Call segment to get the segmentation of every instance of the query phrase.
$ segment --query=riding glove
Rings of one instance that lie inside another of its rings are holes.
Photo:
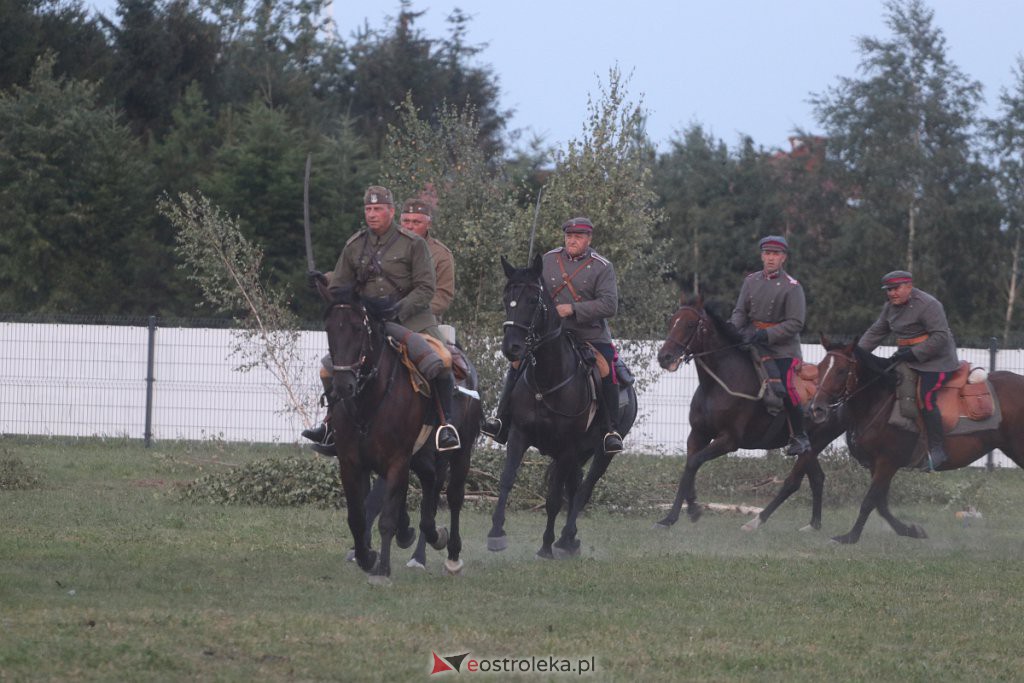
[[[890,356],[890,363],[909,362],[914,362],[917,360],[911,349],[903,347],[898,350]]]

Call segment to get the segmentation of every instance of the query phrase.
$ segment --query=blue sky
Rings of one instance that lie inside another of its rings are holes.
[[[456,6],[471,17],[468,42],[489,44],[478,59],[491,65],[501,81],[503,107],[517,110],[511,127],[541,134],[554,145],[581,136],[589,93],[596,95],[614,65],[632,76],[627,91],[649,109],[648,133],[662,147],[676,133],[696,122],[732,147],[747,133],[761,146],[788,148],[788,136],[799,126],[815,132],[814,115],[807,97],[837,83],[840,76],[856,77],[860,57],[854,40],[857,36],[889,37],[882,0],[414,0],[413,9],[427,11],[416,23],[434,38],[446,33],[446,18]],[[1013,85],[1012,69],[1024,46],[1024,0],[931,0],[926,2],[947,40],[948,56],[969,76],[985,85],[982,115],[995,115],[999,88]],[[334,0],[332,11],[339,33],[345,38],[365,22],[378,28],[399,11],[399,0]]]

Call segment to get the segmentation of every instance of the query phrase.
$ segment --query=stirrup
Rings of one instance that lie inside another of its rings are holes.
[[[497,416],[484,419],[481,425],[481,432],[495,440],[500,433],[503,426],[502,420]]]
[[[812,448],[811,447],[808,437],[804,434],[795,435],[791,437],[789,445],[786,451],[787,455],[801,455]]]
[[[327,438],[329,431],[328,424],[322,421],[318,427],[309,429],[305,429],[300,433],[303,437],[317,443],[324,443]]]
[[[604,438],[603,444],[604,452],[607,454],[613,454],[621,452],[623,449],[622,437],[617,433],[619,432],[613,430],[607,433]]]
[[[452,424],[441,424],[435,432],[435,449],[440,452],[454,450],[461,448],[461,441],[458,432]],[[441,443],[443,434],[449,435],[449,443],[443,447]],[[450,443],[453,437],[455,443]]]

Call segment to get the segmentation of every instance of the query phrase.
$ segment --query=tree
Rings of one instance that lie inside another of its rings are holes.
[[[967,328],[981,324],[986,311],[972,307],[979,293],[975,278],[999,247],[997,215],[990,204],[986,210],[987,179],[971,152],[972,130],[980,97],[980,84],[964,75],[948,57],[943,33],[933,26],[933,13],[919,0],[891,0],[886,3],[887,23],[893,34],[890,39],[859,38],[863,79],[841,78],[838,85],[812,98],[816,114],[827,130],[830,153],[849,175],[848,187],[856,188],[857,215],[844,217],[844,231],[850,238],[847,251],[838,253],[841,263],[857,265],[849,282],[855,292],[878,275],[898,267],[913,270],[917,280],[943,300],[952,321]],[[956,247],[966,225],[972,233],[964,250]],[[989,298],[995,293],[991,286],[981,288]],[[896,249],[903,251],[902,258],[892,258]]]
[[[464,41],[469,18],[457,9],[448,20],[451,26],[449,37],[442,41],[427,37],[414,24],[423,13],[412,11],[410,0],[402,0],[399,13],[390,32],[363,28],[354,35],[345,52],[348,65],[343,77],[341,98],[356,121],[361,134],[371,141],[371,149],[382,157],[385,152],[382,147],[389,126],[398,123],[402,104],[409,95],[414,105],[428,121],[437,125],[444,114],[444,103],[473,110],[480,143],[487,157],[499,155],[503,148],[501,137],[510,112],[498,110],[499,89],[496,78],[489,67],[469,66],[469,60],[480,52],[484,46],[471,46]]]
[[[100,106],[95,85],[53,76],[54,56],[41,58],[27,88],[14,87],[10,94],[0,93],[0,211],[5,227],[0,233],[0,310],[19,312],[135,313],[152,305],[146,295],[160,286],[160,245],[153,244],[151,215],[146,208],[153,194],[143,152],[111,108]],[[151,258],[143,263],[135,249],[144,246]]]
[[[1003,318],[1003,346],[1007,344],[1021,286],[1022,247],[1024,242],[1024,57],[1019,56],[1013,71],[1015,78],[1013,90],[1004,88],[1000,94],[1000,117],[986,120],[985,128],[989,149],[996,159],[996,184],[1004,211],[1004,225],[1011,247],[1007,266],[1008,276],[1006,282],[1006,306]]]

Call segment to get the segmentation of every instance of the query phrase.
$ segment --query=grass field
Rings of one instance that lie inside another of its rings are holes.
[[[505,681],[513,675],[468,672],[470,659],[480,668],[533,658],[593,662],[597,670],[582,677],[594,681],[770,680],[849,681],[1020,680],[1024,666],[1024,528],[1021,524],[1024,478],[1019,470],[957,472],[939,475],[900,474],[917,485],[966,489],[984,517],[965,527],[948,504],[903,502],[894,509],[902,518],[925,525],[929,540],[898,538],[873,516],[858,546],[828,544],[828,536],[849,530],[856,506],[826,507],[823,532],[798,533],[809,517],[805,498],[785,505],[761,531],[745,534],[740,515],[707,513],[696,526],[684,520],[667,532],[650,529],[656,515],[613,514],[596,508],[579,523],[584,554],[576,560],[549,562],[534,559],[543,525],[542,513],[519,511],[509,517],[510,550],[496,555],[485,550],[488,511],[470,510],[464,524],[466,575],[458,580],[440,575],[441,555],[431,551],[427,573],[405,569],[406,551],[395,551],[393,585],[375,589],[353,564],[342,562],[349,535],[338,510],[188,504],[180,501],[177,484],[235,465],[296,449],[243,449],[216,444],[160,445],[147,450],[134,443],[0,440],[0,458],[27,464],[33,488],[0,491],[0,680],[279,680],[406,681],[479,677]],[[432,654],[469,655],[460,673],[431,675]],[[565,680],[579,675],[519,672],[518,680]],[[651,482],[671,492],[673,480]],[[663,462],[643,471],[668,472]]]

